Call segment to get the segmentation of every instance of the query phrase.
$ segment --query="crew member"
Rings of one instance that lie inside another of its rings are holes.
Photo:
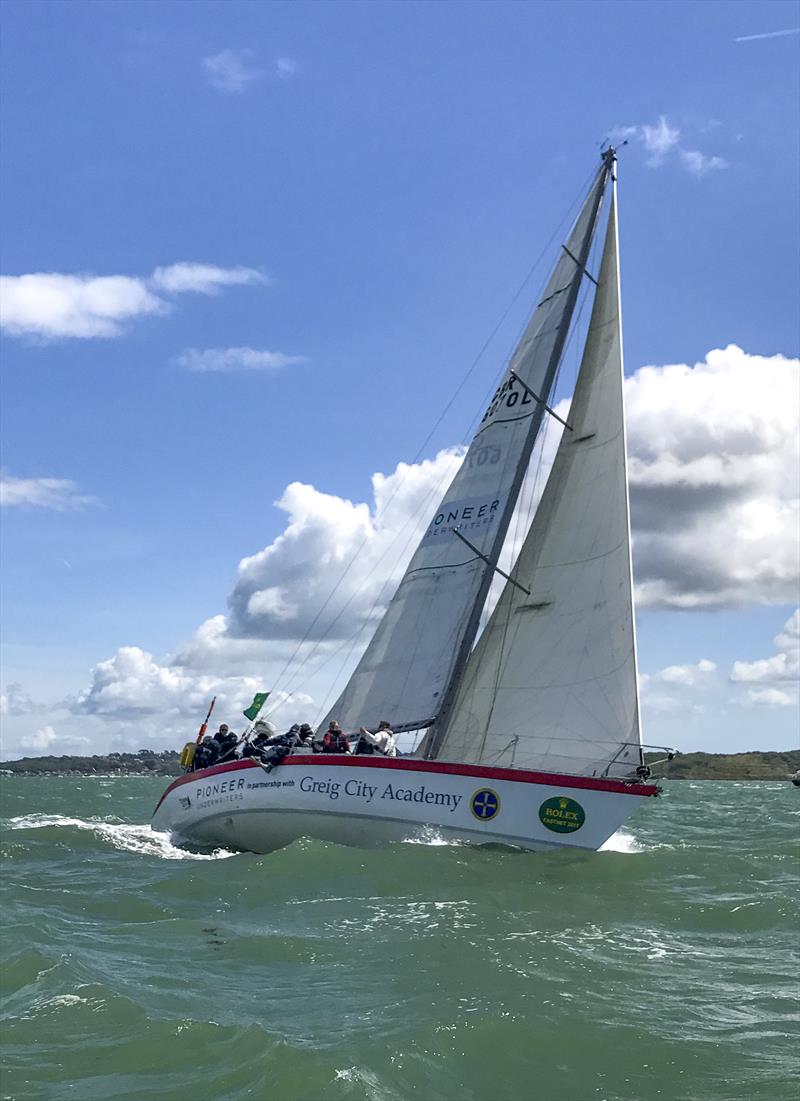
[[[217,762],[219,755],[219,748],[211,735],[205,735],[196,750],[193,761],[193,771],[213,766]]]
[[[389,722],[381,719],[377,732],[372,733],[364,727],[360,727],[360,738],[356,752],[360,754],[378,753],[387,756],[396,757],[397,753],[395,738]]]
[[[262,756],[268,745],[271,744],[276,734],[276,729],[274,725],[266,720],[258,720],[255,724],[250,738],[245,740],[241,750],[241,757],[245,758]]]
[[[336,720],[331,720],[328,729],[323,737],[322,748],[322,753],[350,753],[350,746],[347,737],[342,731]]]
[[[214,740],[218,747],[219,755],[217,760],[221,761],[232,758],[236,747],[238,743],[238,739],[236,734],[230,730],[227,724],[222,723],[214,736]]]

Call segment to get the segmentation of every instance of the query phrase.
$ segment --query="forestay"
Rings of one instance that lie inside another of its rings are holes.
[[[511,576],[531,594],[508,583],[466,667],[437,756],[460,761],[585,774],[630,775],[640,762],[637,678],[633,613],[624,417],[616,210],[613,197],[600,275],[584,354],[568,418],[572,431],[564,430],[544,495]]]
[[[460,467],[444,497],[431,516],[428,527],[364,655],[326,720],[336,718],[346,730],[386,718],[396,726],[423,726],[441,710],[454,669],[467,658],[476,630],[493,569],[453,534],[456,527],[493,563],[497,560],[542,417],[543,405],[513,378],[514,374],[546,402],[556,373],[594,233],[608,173],[605,163],[597,176],[545,290]]]

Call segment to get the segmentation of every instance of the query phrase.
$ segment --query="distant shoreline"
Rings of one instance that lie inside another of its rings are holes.
[[[178,751],[169,750],[158,752],[141,750],[135,753],[111,753],[106,755],[84,756],[52,756],[30,757],[0,762],[0,772],[19,775],[149,775],[174,776],[182,773]]]
[[[782,751],[755,751],[734,754],[678,753],[672,761],[661,764],[653,764],[664,754],[647,754],[647,760],[652,765],[654,778],[726,780],[788,780],[800,767],[800,750]]]
[[[735,754],[680,753],[670,762],[653,764],[662,755],[649,753],[647,757],[653,768],[653,776],[659,779],[719,780],[761,780],[784,781],[800,768],[800,750],[779,752],[757,751]],[[178,753],[172,749],[158,753],[141,749],[136,753],[115,753],[93,756],[52,756],[30,757],[0,763],[0,772],[7,775],[146,775],[175,776],[181,773]]]

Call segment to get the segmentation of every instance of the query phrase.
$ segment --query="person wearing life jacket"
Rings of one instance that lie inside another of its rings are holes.
[[[276,728],[272,723],[266,720],[259,720],[255,723],[251,737],[244,742],[240,755],[244,758],[262,756],[268,745],[276,736]]]
[[[263,745],[288,745],[290,750],[297,743],[300,730],[300,723],[295,721],[285,734],[277,734],[273,732],[265,741]],[[275,729],[270,722],[270,725],[274,732]]]
[[[197,747],[192,764],[195,771],[213,766],[217,762],[219,755],[219,749],[217,744],[214,740],[211,735],[205,735],[200,743]]]
[[[259,753],[258,758],[268,773],[288,755],[305,754],[313,752],[313,729],[307,724],[295,724],[284,734],[269,738],[263,743],[263,750]]]
[[[360,727],[360,737],[356,752],[360,754],[376,753],[387,756],[396,757],[397,753],[395,738],[389,722],[381,719],[377,732],[372,733],[364,727]]]
[[[336,720],[331,720],[328,729],[325,734],[322,741],[322,753],[350,753],[350,745],[346,735],[344,734]]]
[[[269,740],[269,744],[285,748],[292,752],[312,752],[313,731],[309,724],[293,724],[285,734]]]
[[[314,732],[311,726],[307,722],[300,725],[298,732],[299,744],[294,748],[293,752],[305,753],[314,752]]]
[[[235,749],[238,743],[238,738],[236,734],[230,730],[227,724],[222,723],[214,736],[214,740],[218,747],[219,755],[218,760],[221,761],[233,758]]]

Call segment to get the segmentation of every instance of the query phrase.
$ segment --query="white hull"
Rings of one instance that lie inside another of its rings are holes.
[[[465,842],[507,844],[535,851],[566,847],[596,850],[616,831],[642,799],[657,793],[653,785],[629,785],[618,781],[377,756],[299,755],[288,757],[268,774],[252,760],[235,761],[179,777],[169,786],[153,814],[153,828],[171,832],[178,840],[267,854],[303,836],[360,847],[370,847],[437,834]]]

